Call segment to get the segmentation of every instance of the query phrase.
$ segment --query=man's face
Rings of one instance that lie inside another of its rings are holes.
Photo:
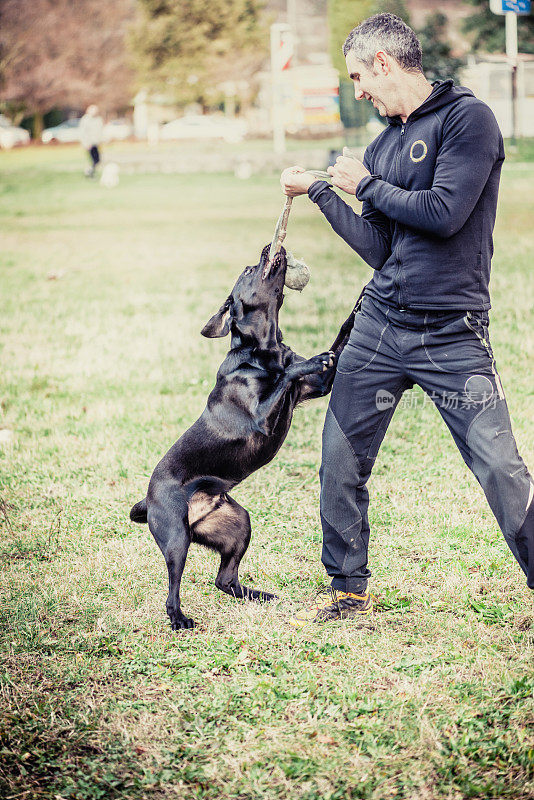
[[[346,61],[348,73],[354,84],[355,98],[358,100],[366,99],[371,101],[381,116],[393,116],[389,108],[390,102],[386,76],[376,71],[365,66],[363,62],[358,59],[353,51],[349,51],[346,57]]]

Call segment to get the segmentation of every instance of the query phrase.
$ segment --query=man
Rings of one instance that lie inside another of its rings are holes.
[[[288,197],[308,193],[338,234],[375,269],[355,318],[352,334],[339,359],[323,433],[321,483],[322,561],[332,582],[311,608],[301,610],[292,621],[293,625],[371,613],[367,559],[369,535],[367,482],[384,435],[403,392],[417,383],[434,400],[464,459],[480,483],[512,553],[527,576],[527,585],[534,589],[534,484],[516,449],[504,394],[488,337],[490,299],[488,289],[499,179],[504,155],[502,136],[491,110],[467,89],[454,86],[452,80],[429,84],[422,71],[421,46],[413,31],[395,14],[376,14],[351,31],[343,47],[356,98],[370,100],[389,125],[366,149],[363,162],[343,155],[329,171],[333,185],[363,201],[361,215],[357,215],[328,185],[298,166],[283,171],[280,183]]]
[[[95,177],[96,168],[100,161],[99,144],[100,146],[103,136],[103,122],[96,105],[90,105],[81,119],[80,124],[80,140],[83,147],[87,150],[90,161],[90,166],[85,171],[85,177]]]

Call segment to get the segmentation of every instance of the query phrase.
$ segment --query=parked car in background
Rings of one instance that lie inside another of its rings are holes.
[[[222,139],[227,142],[238,142],[242,141],[247,132],[247,124],[241,120],[229,119],[224,117],[201,115],[189,115],[164,124],[160,132],[160,139],[165,140],[192,139]]]
[[[108,142],[111,141],[121,141],[127,139],[133,135],[134,131],[133,125],[127,118],[118,118],[109,121],[104,127],[104,141]]]
[[[41,137],[42,143],[47,144],[53,142],[61,142],[65,143],[72,142],[80,142],[80,134],[79,130],[80,122],[80,118],[72,118],[53,127],[43,130]]]
[[[30,135],[28,131],[20,127],[12,125],[8,118],[3,115],[0,115],[0,147],[4,149],[9,149],[15,146],[28,144],[30,140]]]

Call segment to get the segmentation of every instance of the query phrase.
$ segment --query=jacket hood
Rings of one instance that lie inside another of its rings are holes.
[[[429,97],[417,108],[411,113],[408,119],[415,119],[437,110],[445,106],[456,102],[460,97],[467,96],[474,96],[472,91],[467,88],[459,86],[455,86],[452,78],[444,81],[436,81],[432,83],[433,89]],[[388,123],[395,125],[402,125],[402,119],[398,116],[393,117],[387,117]]]

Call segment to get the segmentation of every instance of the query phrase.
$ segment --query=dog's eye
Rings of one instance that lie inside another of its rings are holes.
[[[250,274],[253,270],[253,267],[247,267],[243,273],[245,276]]]

